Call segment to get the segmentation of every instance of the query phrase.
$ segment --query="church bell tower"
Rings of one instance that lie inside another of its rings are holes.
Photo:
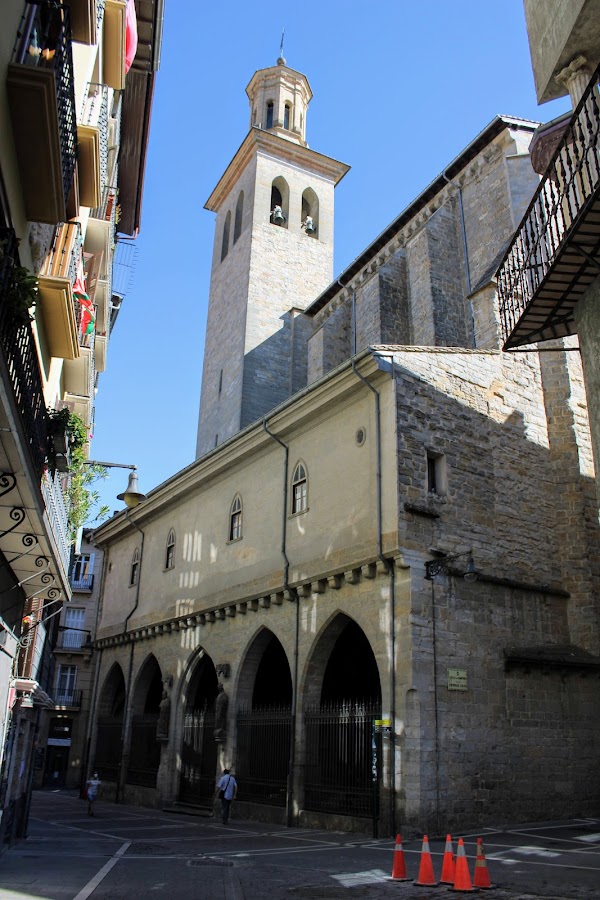
[[[309,148],[306,139],[307,108],[313,95],[306,76],[291,69],[280,56],[275,66],[255,72],[246,90],[250,104],[250,130],[204,207],[216,214],[216,218],[196,457],[201,457],[288,398],[306,384],[306,327],[301,313],[327,286],[333,278],[333,230],[334,188],[350,167]]]

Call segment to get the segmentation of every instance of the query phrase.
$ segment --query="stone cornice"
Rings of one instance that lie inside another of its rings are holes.
[[[282,605],[286,602],[301,601],[330,590],[338,590],[345,584],[356,585],[365,580],[373,580],[379,577],[388,577],[394,568],[407,568],[400,551],[384,557],[386,562],[376,557],[372,557],[340,570],[326,570],[309,579],[304,578],[267,592],[253,594],[236,601],[172,617],[150,624],[145,624],[127,631],[98,637],[93,643],[94,649],[104,649],[200,627],[206,627],[233,617]]]
[[[244,140],[205,204],[205,209],[218,213],[222,205],[229,196],[240,176],[255,155],[261,153],[266,153],[283,161],[331,181],[336,185],[350,169],[348,165],[272,133],[253,127]]]

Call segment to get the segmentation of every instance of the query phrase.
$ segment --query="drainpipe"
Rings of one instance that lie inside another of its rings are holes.
[[[390,705],[390,713],[392,724],[392,729],[390,733],[390,777],[389,781],[390,803],[390,834],[394,835],[396,831],[395,761],[395,721],[396,715],[395,676],[395,574],[393,561],[388,560],[383,556],[382,533],[382,477],[381,454],[381,422],[380,395],[376,388],[358,371],[355,359],[351,359],[352,371],[371,391],[374,395],[375,403],[375,428],[377,467],[376,477],[377,481],[376,494],[377,516],[377,549],[378,557],[384,566],[389,575],[390,598],[389,602],[390,624],[390,679],[389,683]]]
[[[472,289],[470,273],[468,250],[465,220],[461,186],[456,182],[452,181],[446,174],[446,169],[441,174],[445,181],[455,187],[458,193],[459,211],[461,226],[467,288],[467,294],[470,296]],[[473,342],[473,348],[476,348],[475,335],[475,324],[472,301],[469,301],[469,306],[472,324]]]
[[[130,640],[130,655],[126,688],[125,704],[123,724],[121,735],[121,759],[120,768],[116,791],[115,802],[119,803],[124,788],[129,758],[129,750],[126,745],[129,735],[128,721],[130,712],[134,649],[134,641]],[[123,634],[127,633],[129,621],[139,605],[139,599],[142,568],[143,552],[145,532],[131,519],[128,508],[125,512],[125,516],[130,523],[141,535],[141,539],[137,581],[136,585],[135,602],[124,622]]]
[[[299,628],[300,622],[299,599],[297,589],[289,586],[289,561],[286,548],[287,522],[288,492],[289,447],[276,435],[268,428],[266,417],[262,421],[265,432],[285,450],[284,465],[284,475],[281,552],[284,562],[284,588],[294,599],[296,609],[292,687],[292,711],[291,732],[289,754],[289,779],[287,800],[286,821],[287,826],[291,827],[295,824],[293,807],[295,762],[296,756],[295,748],[298,692]]]

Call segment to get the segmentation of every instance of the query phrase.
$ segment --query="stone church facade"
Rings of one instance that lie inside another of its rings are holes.
[[[597,764],[599,705],[598,524],[592,456],[580,360],[566,342],[514,355],[502,354],[494,271],[537,183],[526,149],[537,124],[498,116],[335,281],[331,281],[333,188],[347,167],[308,149],[305,140],[309,82],[282,61],[250,81],[251,130],[207,205],[218,213],[196,461],[155,489],[137,509],[116,515],[94,533],[104,558],[92,755],[109,796],[132,803],[210,805],[219,768],[231,766],[239,779],[238,815],[303,825],[379,831],[447,829],[503,821],[594,814],[600,792]]]

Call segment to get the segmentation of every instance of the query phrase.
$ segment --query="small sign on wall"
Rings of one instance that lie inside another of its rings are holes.
[[[463,669],[448,668],[448,690],[457,691],[468,691],[467,670]]]

